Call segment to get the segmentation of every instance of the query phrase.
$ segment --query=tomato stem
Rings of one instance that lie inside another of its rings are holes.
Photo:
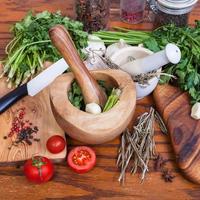
[[[32,165],[38,168],[39,169],[41,169],[41,166],[45,165],[46,163],[42,161],[42,157],[38,156],[36,157],[32,157]]]

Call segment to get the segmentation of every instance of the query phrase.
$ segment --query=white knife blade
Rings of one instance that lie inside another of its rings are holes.
[[[42,72],[37,76],[28,82],[27,85],[28,95],[33,96],[34,96],[42,90],[49,85],[60,75],[69,68],[69,67],[65,60],[63,58],[57,61],[57,62],[53,64]]]
[[[6,110],[12,105],[19,100],[27,95],[34,96],[40,92],[42,90],[49,85],[60,75],[69,68],[68,64],[67,64],[63,58],[53,64],[38,75],[27,83],[17,88],[4,96],[0,99],[0,114],[2,113]]]

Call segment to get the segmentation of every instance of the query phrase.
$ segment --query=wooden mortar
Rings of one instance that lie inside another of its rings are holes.
[[[126,73],[119,70],[97,71],[89,72],[81,60],[77,52],[70,36],[63,26],[58,25],[49,30],[49,34],[52,41],[55,46],[69,65],[73,73],[68,73],[61,76],[53,83],[50,89],[50,99],[52,110],[56,120],[63,130],[64,130],[73,138],[86,143],[95,144],[103,143],[113,139],[124,131],[133,117],[136,101],[136,93],[135,86],[130,76]],[[120,97],[120,100],[110,111],[96,115],[87,113],[80,110],[73,106],[68,99],[68,92],[74,79],[77,81],[80,87],[84,98],[85,104],[92,103],[97,103],[103,108],[106,102],[106,96],[104,91],[98,84],[96,80],[104,80],[107,85],[112,85],[112,87],[117,87],[121,89],[122,93]]]
[[[74,75],[71,73],[64,74],[56,79],[50,88],[50,100],[53,113],[57,122],[63,130],[65,130],[67,134],[73,138],[85,143],[92,144],[98,144],[110,141],[121,134],[127,127],[133,117],[134,112],[136,103],[136,94],[135,85],[132,80],[130,76],[126,73],[122,71],[118,70],[102,70],[100,71],[91,71],[91,73],[95,79],[100,80],[104,80],[106,84],[114,87],[119,87],[122,91],[119,102],[110,110],[106,112],[96,115],[87,113],[80,110],[73,106],[68,99],[67,95],[72,83],[74,79]]]

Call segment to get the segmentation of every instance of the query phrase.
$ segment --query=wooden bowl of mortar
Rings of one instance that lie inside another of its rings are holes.
[[[107,142],[115,138],[121,134],[126,128],[130,122],[133,117],[134,112],[136,104],[136,94],[135,85],[132,80],[130,76],[126,73],[122,71],[118,70],[102,70],[100,71],[91,71],[92,76],[97,80],[104,80],[108,86],[117,87],[121,89],[122,91],[119,102],[110,110],[106,112],[96,115],[87,113],[80,110],[73,106],[68,99],[67,94],[70,89],[72,83],[74,79],[74,75],[70,73],[65,74],[57,78],[51,86],[50,89],[50,100],[53,113],[57,122],[60,126],[67,134],[73,138],[85,143],[92,144],[98,144]]]

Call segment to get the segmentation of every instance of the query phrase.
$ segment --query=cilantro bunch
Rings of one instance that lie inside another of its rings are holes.
[[[200,101],[200,21],[196,21],[195,27],[182,27],[184,28],[177,27],[173,24],[163,26],[159,28],[152,32],[152,34],[150,38],[144,41],[144,45],[149,49],[155,52],[161,50],[169,43],[174,43],[181,49],[182,57],[180,63],[176,65],[168,64],[170,65],[165,66],[164,71],[166,73],[174,75],[177,77],[177,83],[180,88],[184,91],[188,92],[191,98],[191,102],[192,104]],[[162,76],[161,83],[167,83],[170,81],[170,77],[166,76]]]
[[[83,31],[83,24],[77,21],[72,20],[67,17],[62,16],[60,12],[52,13],[45,11],[35,15],[30,11],[25,18],[21,21],[15,24],[12,29],[12,32],[14,36],[13,40],[7,45],[6,50],[7,58],[1,62],[4,64],[3,74],[2,72],[1,77],[6,76],[8,77],[8,82],[9,86],[17,86],[29,80],[30,78],[43,69],[43,63],[46,61],[56,62],[61,57],[55,47],[51,43],[48,32],[50,28],[58,24],[64,25],[69,32],[74,42],[77,49],[82,57],[84,56],[81,51],[81,49],[87,46],[88,34]]]

